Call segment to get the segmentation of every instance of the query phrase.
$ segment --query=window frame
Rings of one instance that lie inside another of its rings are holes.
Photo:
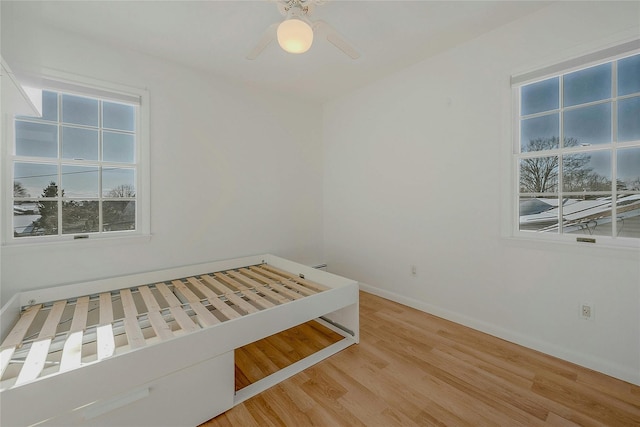
[[[564,106],[562,102],[563,76],[578,71],[607,63],[613,63],[611,69],[613,85],[617,85],[617,61],[622,59],[640,54],[640,39],[628,42],[519,75],[511,76],[512,109],[512,135],[510,147],[510,158],[511,182],[509,195],[510,215],[510,237],[530,241],[564,243],[576,246],[587,243],[593,246],[626,249],[640,249],[640,237],[624,237],[616,236],[616,221],[611,221],[612,232],[610,236],[583,234],[563,233],[561,224],[557,232],[539,232],[520,229],[520,197],[530,193],[520,191],[520,163],[522,159],[544,156],[558,156],[558,177],[556,197],[560,200],[564,197],[577,197],[572,192],[563,190],[561,161],[562,155],[593,152],[608,152],[612,158],[617,155],[617,150],[631,147],[640,149],[640,140],[617,142],[618,124],[617,103],[621,100],[638,97],[638,93],[619,96],[616,88],[607,99],[569,106]],[[561,147],[540,151],[521,151],[521,126],[523,118],[556,112],[559,117],[560,143],[564,136],[564,113],[570,110],[608,103],[612,105],[610,116],[612,140],[605,144],[595,144],[588,147]],[[554,77],[559,77],[559,103],[558,108],[521,116],[521,87],[543,81]],[[588,191],[589,195],[600,193],[610,196],[613,200],[620,195],[616,185],[617,173],[617,162],[611,158],[611,189],[606,191]],[[616,204],[612,203],[612,217],[616,212]],[[562,206],[560,202],[559,218],[562,214]]]
[[[134,166],[135,170],[136,197],[136,230],[102,231],[39,236],[14,237],[13,228],[13,176],[15,163],[24,160],[24,156],[17,156],[14,151],[15,141],[15,128],[16,120],[14,116],[3,115],[2,155],[3,184],[0,196],[3,202],[2,223],[2,246],[6,248],[76,244],[80,242],[99,242],[110,241],[115,242],[150,238],[150,205],[149,130],[149,90],[46,69],[41,75],[19,75],[19,79],[25,86],[56,92],[103,100],[109,102],[134,104],[137,111],[135,121],[135,163],[119,165],[125,168]],[[72,164],[73,160],[69,162],[61,158],[59,150],[57,158],[50,158],[51,164]],[[105,198],[102,193],[98,195],[100,200]],[[56,200],[63,200],[60,193]],[[59,133],[60,120],[56,124]]]

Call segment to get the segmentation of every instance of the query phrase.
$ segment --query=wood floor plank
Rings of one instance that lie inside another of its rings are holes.
[[[347,425],[388,426],[500,426],[619,427],[640,426],[640,387],[572,364],[372,295],[360,292],[360,345],[352,346],[298,374],[206,423],[208,427],[255,425],[310,425],[333,426]],[[244,363],[257,366],[256,372],[279,368],[289,360],[301,357],[327,344],[313,326],[307,325],[294,332],[278,334],[253,345],[253,349],[243,352]],[[236,366],[239,371],[253,368]]]

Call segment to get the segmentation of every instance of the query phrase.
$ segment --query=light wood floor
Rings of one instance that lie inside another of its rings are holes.
[[[640,426],[640,387],[577,366],[366,293],[360,292],[361,342],[285,381],[204,424],[208,427],[225,426],[410,426],[414,425],[437,426]],[[235,360],[243,378],[237,380],[238,388],[263,374],[258,371],[271,369],[319,344],[305,337],[319,334],[312,328],[295,334],[300,341],[285,337],[279,345],[261,343]],[[332,338],[320,331],[319,336],[328,344]],[[269,355],[274,363],[265,362],[259,351]],[[251,355],[262,361],[252,363]]]

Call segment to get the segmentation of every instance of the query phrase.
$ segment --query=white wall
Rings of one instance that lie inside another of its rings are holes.
[[[566,3],[555,5],[321,107],[246,88],[175,64],[49,29],[35,27],[26,19],[2,13],[2,54],[18,68],[48,67],[124,84],[149,88],[151,99],[151,132],[152,240],[134,245],[97,247],[11,248],[2,250],[2,299],[19,290],[269,251],[308,264],[327,260],[331,271],[365,282],[369,290],[488,332],[640,384],[640,257],[637,252],[523,242],[502,237],[505,227],[504,202],[509,195],[510,75],[545,65],[625,37],[638,28],[638,3]],[[589,323],[578,318],[578,304],[586,299],[596,304],[596,320]],[[417,265],[417,277],[410,276],[411,264]]]
[[[117,47],[106,46],[71,34],[33,25],[28,17],[10,15],[3,9],[2,54],[16,70],[32,71],[45,67],[126,85],[148,88],[150,94],[151,192],[151,240],[127,245],[99,245],[84,241],[69,245],[46,247],[4,247],[2,253],[2,298],[5,302],[15,291],[168,267],[269,252],[308,264],[322,262],[322,189],[321,107],[249,88],[165,61]]]
[[[325,105],[323,134],[325,166],[324,193],[325,252],[329,270],[363,282],[366,289],[435,314],[613,375],[640,384],[640,254],[632,251],[519,241],[504,237],[508,224],[511,106],[510,76],[600,48],[612,42],[640,34],[639,3],[561,2]],[[595,303],[595,321],[580,320],[578,306],[583,300]],[[417,275],[412,277],[409,265],[417,266]]]

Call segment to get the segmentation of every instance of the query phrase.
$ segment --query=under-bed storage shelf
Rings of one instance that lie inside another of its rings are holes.
[[[30,425],[43,422],[53,425],[134,423],[138,425],[190,425],[205,421],[284,378],[358,341],[357,283],[272,256],[255,257],[206,264],[23,293],[17,296],[2,310],[2,324],[5,329],[9,318],[13,327],[2,334],[0,387],[3,425]],[[346,338],[283,373],[276,373],[235,397],[233,381],[233,349],[320,316],[325,324]],[[169,409],[165,398],[173,402]]]

